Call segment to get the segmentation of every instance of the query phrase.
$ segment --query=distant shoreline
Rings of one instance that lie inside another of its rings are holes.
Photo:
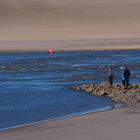
[[[54,49],[56,53],[57,52],[68,52],[73,51],[71,52],[78,51],[122,51],[120,50],[124,51],[135,50],[140,50],[140,46],[132,47],[134,48],[130,47],[125,47],[127,46],[121,47],[113,47],[115,46],[111,47],[112,46],[108,47],[97,47],[99,48],[91,47],[86,47],[88,48],[80,47],[82,48],[78,47],[74,49],[66,48],[61,49],[63,48],[57,49],[58,48]],[[18,49],[8,50],[1,50],[0,48],[0,53],[29,53],[36,52],[34,53],[41,52],[48,52],[49,48],[47,49],[36,49],[22,50]]]
[[[125,48],[102,48],[96,49],[98,48],[88,49],[85,48],[83,49],[84,48],[80,49],[81,48],[75,49],[70,49],[72,50],[68,49],[65,49],[55,50],[55,52],[75,52],[82,51],[80,52],[87,51],[126,51],[135,50],[133,51],[138,50],[140,50],[140,47],[131,48],[127,48],[123,47]],[[44,50],[0,50],[0,53],[41,53],[45,52],[48,53],[48,50],[46,49]]]
[[[140,39],[138,38],[92,38],[94,39],[88,38],[90,39],[87,38],[83,39],[77,39],[71,40],[73,39],[67,40],[43,40],[21,41],[0,41],[0,53],[11,52],[46,52],[50,49],[54,49],[57,52],[77,51],[100,51],[125,50],[140,50]]]

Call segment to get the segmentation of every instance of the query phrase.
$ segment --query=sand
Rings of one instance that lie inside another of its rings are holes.
[[[43,50],[41,51],[47,50],[52,46],[58,50],[72,50],[70,49],[78,50],[82,49],[83,50],[117,49],[139,49],[140,43],[136,43],[140,36],[140,20],[139,16],[140,10],[140,1],[138,0],[88,0],[25,0],[5,0],[0,2],[0,51],[12,51],[16,50],[21,51],[28,51],[37,50],[35,51]],[[126,40],[130,40],[128,46],[122,44],[117,46],[112,44],[108,46],[106,44],[102,44],[101,48],[98,46],[86,44],[81,46],[79,46],[83,43],[78,43],[81,44],[70,48],[73,41],[81,42],[80,41],[85,39],[87,43],[89,39],[93,41],[100,39],[102,40],[106,39],[110,39],[109,43],[113,40],[117,40],[121,39]],[[64,44],[63,41],[68,43],[68,45],[61,46],[61,44]],[[50,43],[51,40],[54,43]],[[69,45],[69,40],[71,42]]]
[[[139,140],[140,138],[140,111],[139,109],[129,108],[122,108],[124,109],[119,109],[108,111],[96,113],[91,114],[82,116],[74,117],[60,120],[54,121],[47,123],[43,123],[35,125],[28,126],[3,132],[0,132],[0,139],[3,140],[133,140],[131,139]]]

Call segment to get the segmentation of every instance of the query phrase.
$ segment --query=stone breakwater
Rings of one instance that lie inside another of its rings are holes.
[[[105,96],[109,97],[114,101],[121,103],[124,103],[128,105],[129,106],[135,106],[140,107],[140,85],[136,84],[138,85],[133,85],[126,87],[123,86],[119,84],[117,84],[110,86],[106,83],[101,83],[103,84],[85,84],[74,86],[73,88],[77,90],[82,90],[87,92],[93,95],[98,96]]]

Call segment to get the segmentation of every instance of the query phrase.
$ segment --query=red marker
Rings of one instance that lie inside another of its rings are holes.
[[[51,54],[53,54],[55,52],[54,49],[50,49],[48,52]]]

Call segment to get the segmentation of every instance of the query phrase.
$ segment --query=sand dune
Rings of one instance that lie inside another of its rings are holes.
[[[139,28],[140,20],[139,16],[140,10],[140,1],[138,0],[104,0],[5,0],[0,2],[0,41],[30,41],[65,40],[82,39],[113,38],[140,38],[140,26]],[[12,49],[15,46],[11,44]],[[38,46],[39,49],[43,49],[41,48]]]

